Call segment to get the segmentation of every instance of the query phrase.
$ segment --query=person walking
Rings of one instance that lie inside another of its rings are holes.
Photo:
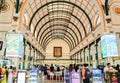
[[[13,83],[13,75],[12,77],[13,70],[11,65],[8,71],[9,75],[8,73],[8,79],[7,83]]]
[[[2,70],[1,63],[0,66],[0,83],[1,83],[2,79],[3,79]]]
[[[2,71],[3,79],[1,83],[6,83],[6,72],[5,65],[2,69]]]
[[[118,65],[117,63],[116,70],[119,71],[120,71],[119,63]]]
[[[8,73],[9,75],[8,71],[7,66],[5,66],[6,72],[6,83],[8,80]]]
[[[54,68],[53,64],[51,64],[50,71],[50,80],[53,80],[54,78]]]
[[[64,83],[70,83],[70,75],[69,68],[67,67],[65,67],[64,72]]]
[[[12,72],[13,76],[13,83],[15,83],[15,79],[17,78],[17,71],[15,66],[13,69],[13,74]]]
[[[82,69],[82,75],[83,83],[90,83],[91,73],[88,67],[88,64],[84,64],[84,65]]]

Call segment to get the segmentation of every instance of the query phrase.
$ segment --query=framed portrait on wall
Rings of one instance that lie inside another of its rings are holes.
[[[54,47],[54,57],[62,57],[62,47]]]
[[[3,41],[0,41],[0,50],[2,50]]]

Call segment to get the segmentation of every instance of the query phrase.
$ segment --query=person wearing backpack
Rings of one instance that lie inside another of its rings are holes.
[[[82,75],[83,83],[90,83],[91,73],[88,67],[88,64],[84,64],[84,65],[82,69]]]

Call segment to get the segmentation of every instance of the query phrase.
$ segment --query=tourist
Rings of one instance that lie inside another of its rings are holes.
[[[12,80],[13,76],[12,75],[13,71],[13,67],[11,65],[9,69],[8,70],[9,75],[8,73],[8,79],[7,83],[13,83],[13,78]]]
[[[3,78],[1,82],[2,83],[6,83],[6,72],[5,65],[2,69],[2,72]]]
[[[51,64],[50,71],[50,80],[53,80],[54,74],[54,68],[53,64]]]
[[[83,83],[90,83],[91,73],[88,67],[88,64],[84,64],[84,65],[82,69],[82,75]]]

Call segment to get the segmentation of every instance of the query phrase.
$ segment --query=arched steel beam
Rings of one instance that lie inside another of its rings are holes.
[[[47,46],[52,40],[57,39],[59,39],[55,37],[51,37],[53,38],[50,38],[46,44],[45,49]],[[62,38],[59,38],[60,39],[64,41],[68,44],[70,51],[73,49],[69,46],[71,46],[68,41]]]
[[[32,17],[29,24],[29,30],[33,19],[37,12],[46,6],[53,3],[62,3],[60,2],[69,4],[73,5],[82,11],[86,16],[87,17],[90,24],[91,31],[95,30],[93,29],[91,20],[89,16],[84,10],[85,9],[83,9],[79,6],[74,3],[67,1],[53,1],[49,2],[45,4],[38,8],[32,16]]]
[[[74,40],[75,44],[76,46],[79,41],[77,42],[76,43],[74,36],[71,36],[73,35],[69,32],[63,29],[53,29],[52,31],[56,31],[54,30],[59,31],[59,30],[62,31],[67,32],[72,38]],[[42,40],[47,36],[47,34],[51,33],[51,31],[48,32],[44,35],[44,36]],[[39,40],[39,42],[40,42],[40,41]]]
[[[51,25],[44,30],[41,34],[39,38],[39,41],[41,41],[43,35],[47,30],[52,28],[53,27],[57,26],[61,26],[66,28],[72,31],[74,34],[76,38],[78,43],[79,43],[79,40],[77,35],[74,30],[73,30],[69,27],[67,25],[61,24],[53,24],[55,25]]]
[[[67,37],[68,41],[69,39],[70,41],[73,46],[71,47],[75,47],[75,42],[72,42],[74,41],[70,38],[72,37],[70,37],[66,34],[61,32],[58,33],[66,36],[64,37]],[[50,37],[52,36],[50,35],[53,35],[59,32],[55,32],[50,34],[45,38],[45,39],[41,41],[43,44],[40,45],[44,46],[47,41],[46,40]],[[43,42],[43,41],[44,41],[45,42]]]
[[[64,37],[64,41],[66,39],[66,41],[68,41],[70,45],[71,51],[74,46],[73,46],[72,42],[67,37]],[[46,43],[44,44],[44,46],[47,46],[47,44],[48,44],[49,40],[56,36],[49,36]],[[62,38],[63,39],[63,37],[60,38],[59,39],[61,39]],[[56,35],[57,36],[57,35]]]
[[[71,51],[72,47],[72,45],[70,41],[65,37],[58,37],[60,38],[53,36],[49,38],[45,46],[45,49],[49,43],[50,42],[55,39],[60,39],[66,42],[68,45]]]
[[[61,10],[55,10],[57,11],[52,11],[47,13],[47,14],[40,18],[36,25],[35,24],[35,28],[33,34],[34,36],[35,34],[35,32],[38,25],[41,20],[48,16],[52,13],[56,13],[60,12],[64,13],[69,14],[73,17],[79,21],[83,28],[85,35],[86,37],[87,35],[86,30],[84,25],[80,19],[76,16],[70,12]],[[70,21],[70,20],[69,19],[69,21]],[[74,23],[74,25],[75,25],[75,24]],[[80,32],[79,31],[79,33],[80,33]]]
[[[74,40],[75,46],[77,45],[77,42],[75,40],[74,36],[69,32],[63,29],[52,29],[52,31],[55,31],[55,30],[57,31],[60,30],[61,31],[67,32],[72,38]],[[43,42],[44,38],[50,33],[51,33],[51,31],[47,32],[43,38],[42,41]],[[40,42],[40,41],[39,41]],[[41,44],[41,43],[40,44]]]
[[[61,39],[59,36],[59,40],[60,39],[66,40],[69,44],[70,48],[71,51],[73,49],[73,45],[71,41],[66,37],[63,38],[61,35]],[[46,47],[50,41],[52,41],[55,36],[57,36],[58,35],[54,35],[54,36],[49,36],[49,37],[44,45]],[[58,37],[55,38],[57,39]]]
[[[105,0],[105,8],[106,16],[110,15],[109,14],[109,9],[108,4],[109,0]]]
[[[40,27],[37,35],[37,39],[38,41],[38,37],[43,27],[49,23],[54,21],[58,19],[56,18],[54,19],[52,19],[48,21]],[[70,23],[74,25],[74,26],[78,31],[81,38],[82,41],[82,36],[77,26],[73,24],[73,23],[69,21]],[[67,21],[66,19],[62,19],[60,20]]]

